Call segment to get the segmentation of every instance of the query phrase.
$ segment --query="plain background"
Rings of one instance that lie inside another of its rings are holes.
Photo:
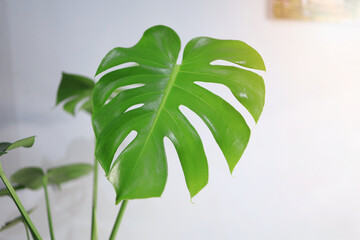
[[[94,139],[89,116],[82,112],[74,118],[62,111],[61,107],[55,107],[55,97],[62,71],[93,76],[102,57],[112,48],[118,46],[129,47],[136,43],[147,28],[159,24],[170,26],[180,35],[183,45],[193,37],[206,36],[224,39],[238,39],[246,42],[258,50],[266,63],[267,71],[264,75],[267,92],[265,108],[258,124],[254,127],[248,148],[231,177],[224,159],[209,131],[197,118],[191,119],[199,130],[204,142],[210,166],[210,182],[191,202],[174,148],[166,142],[170,175],[162,198],[130,201],[119,232],[119,239],[172,239],[317,240],[360,239],[360,110],[360,32],[359,25],[272,20],[268,16],[268,3],[264,0],[247,1],[243,0],[185,0],[181,1],[165,0],[142,1],[132,0],[76,1],[0,0],[0,141],[13,141],[19,138],[36,135],[36,142],[33,148],[14,151],[1,159],[4,169],[9,176],[20,167],[35,165],[49,167],[74,162],[92,162],[93,144]],[[63,184],[61,191],[50,190],[56,239],[78,240],[90,238],[91,176],[89,176],[70,184]],[[108,238],[118,207],[114,207],[115,192],[100,171],[98,220],[100,239]],[[27,208],[37,206],[37,210],[31,215],[44,238],[49,240],[43,192],[23,191],[20,196]],[[19,214],[9,198],[0,198],[0,225]],[[19,225],[0,234],[2,240],[25,238],[23,227]],[[218,88],[224,95],[228,94],[224,89]]]

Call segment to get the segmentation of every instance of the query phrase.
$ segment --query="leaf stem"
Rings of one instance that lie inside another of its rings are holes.
[[[42,239],[36,228],[30,218],[27,212],[21,202],[12,186],[6,176],[2,168],[1,163],[0,164],[0,177],[4,183],[9,192],[10,195],[17,207],[23,217],[25,222],[29,228],[32,235],[35,240],[39,240]]]
[[[128,202],[128,200],[123,200],[121,205],[116,219],[110,236],[109,240],[115,240],[117,233],[118,230],[125,210]]]
[[[25,222],[23,222],[25,228],[27,239],[28,240],[30,240],[29,231],[27,225],[26,226]]]
[[[95,157],[94,158],[93,177],[93,186],[92,205],[92,214],[91,233],[91,240],[96,240],[98,239],[97,226],[96,214],[97,202],[97,198],[98,180],[98,163]]]
[[[51,239],[52,240],[54,240],[54,234],[52,222],[51,212],[50,207],[50,203],[48,194],[47,185],[48,180],[46,176],[44,176],[43,181],[43,186],[45,195],[47,211],[48,220],[49,228]]]

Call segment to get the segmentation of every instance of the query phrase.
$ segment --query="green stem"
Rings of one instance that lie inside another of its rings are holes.
[[[24,222],[25,231],[26,231],[27,240],[30,240],[29,231],[27,226]]]
[[[48,221],[49,229],[51,237],[51,240],[54,240],[54,234],[52,222],[51,212],[50,207],[50,203],[48,194],[47,185],[48,180],[46,176],[44,176],[43,180],[43,184],[45,196],[46,202],[47,211]]]
[[[123,200],[120,208],[115,222],[110,236],[109,240],[115,240],[117,233],[118,230],[126,207],[128,202],[128,200]]]
[[[24,219],[24,220],[29,228],[32,235],[35,240],[39,240],[42,239],[36,228],[30,218],[27,212],[23,206],[15,191],[11,185],[4,172],[0,162],[0,177],[4,183],[10,194],[10,195],[17,207]]]
[[[97,200],[98,179],[98,163],[95,157],[94,158],[93,177],[93,186],[92,205],[92,214],[91,233],[91,240],[96,240],[98,239],[97,228],[96,216]]]

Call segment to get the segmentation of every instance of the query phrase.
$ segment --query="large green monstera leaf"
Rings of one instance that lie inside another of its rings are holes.
[[[257,122],[263,109],[265,92],[263,78],[257,74],[236,65],[259,70],[266,70],[262,58],[255,50],[243,42],[232,40],[221,40],[205,37],[194,38],[185,46],[182,63],[178,66],[177,61],[181,47],[179,36],[170,28],[163,26],[156,26],[147,30],[137,44],[130,48],[115,48],[106,55],[99,66],[97,74],[107,71],[95,85],[93,96],[93,126],[96,137],[96,156],[115,189],[117,195],[116,202],[126,199],[148,198],[160,196],[164,189],[167,177],[167,165],[163,140],[167,136],[174,145],[178,154],[191,197],[197,194],[208,182],[208,165],[201,139],[192,125],[179,109],[183,104],[199,116],[209,128],[222,151],[232,172],[246,148],[250,135],[249,127],[240,113],[225,100],[197,84],[199,82],[223,84],[228,87],[236,98],[251,114]],[[119,146],[132,130],[137,132],[136,137],[118,156],[114,156]],[[235,64],[234,66],[215,65],[211,63],[217,60],[223,60]],[[128,86],[125,90],[119,91],[119,88]],[[126,63],[127,67],[118,66]],[[117,66],[117,70],[109,69]]]

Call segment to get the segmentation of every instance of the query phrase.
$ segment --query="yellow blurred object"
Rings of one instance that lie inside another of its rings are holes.
[[[271,10],[273,18],[282,19],[294,19],[310,21],[340,22],[359,22],[360,18],[360,0],[270,0],[271,4]]]

